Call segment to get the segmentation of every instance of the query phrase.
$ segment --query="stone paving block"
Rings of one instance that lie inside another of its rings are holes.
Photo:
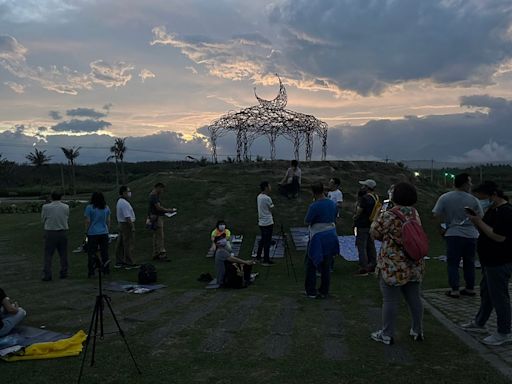
[[[345,332],[343,318],[343,314],[338,304],[331,300],[328,300],[323,302],[321,307],[323,311],[323,320],[326,334],[324,339],[323,348],[325,357],[330,360],[339,361],[346,359],[348,355],[348,349],[344,341],[344,336]]]
[[[295,299],[285,298],[279,303],[279,309],[274,318],[271,328],[272,330],[270,335],[265,338],[264,343],[264,351],[267,356],[274,359],[285,357],[289,353],[292,340],[291,338],[293,333],[297,308],[297,304]]]

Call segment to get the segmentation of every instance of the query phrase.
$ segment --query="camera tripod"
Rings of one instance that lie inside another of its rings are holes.
[[[98,334],[100,339],[103,339],[105,334],[104,329],[104,320],[103,316],[105,309],[105,303],[109,310],[116,325],[119,334],[123,340],[138,373],[143,374],[139,368],[121,327],[113,310],[111,303],[111,298],[103,293],[102,278],[103,269],[109,265],[110,261],[107,261],[104,265],[101,261],[100,258],[96,253],[96,264],[98,272],[98,285],[99,289],[96,298],[94,307],[85,343],[85,346],[78,379],[78,383],[80,383],[82,376],[89,345],[92,337],[92,352],[90,366],[92,367],[95,363],[96,342]]]
[[[276,241],[273,253],[269,259],[273,261],[280,241],[282,241],[284,250],[284,257],[286,265],[287,275],[290,278],[290,269],[292,270],[295,282],[297,282],[297,278],[295,268],[293,263],[293,259],[290,252],[287,235],[284,229],[284,225],[280,223],[280,228],[279,237]],[[270,268],[267,268],[266,275],[265,279],[267,280],[270,272]]]

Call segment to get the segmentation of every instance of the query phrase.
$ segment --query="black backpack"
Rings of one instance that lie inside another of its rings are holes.
[[[157,273],[156,269],[154,265],[147,263],[149,264],[144,264],[140,266],[138,274],[138,283],[142,285],[146,285],[155,283],[157,280]]]

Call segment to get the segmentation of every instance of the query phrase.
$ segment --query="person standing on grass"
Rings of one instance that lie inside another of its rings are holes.
[[[290,166],[287,170],[282,180],[278,183],[278,187],[279,193],[288,198],[297,198],[300,191],[301,181],[301,170],[298,165],[298,160],[292,160]]]
[[[67,252],[68,242],[68,232],[69,206],[61,202],[62,194],[55,191],[51,193],[51,202],[42,206],[41,217],[44,227],[44,256],[43,281],[52,281],[52,260],[55,250],[58,251],[60,259],[60,279],[68,278],[68,256]]]
[[[133,254],[134,243],[135,223],[136,218],[133,208],[130,203],[131,193],[130,188],[126,186],[121,186],[119,190],[119,198],[116,205],[116,215],[119,227],[119,237],[116,246],[116,261],[115,268],[130,268],[139,267],[134,263]]]
[[[475,189],[482,195],[486,195],[491,204],[482,219],[478,215],[468,214],[469,219],[479,230],[480,234],[477,244],[477,248],[482,268],[482,279],[480,285],[480,293],[481,301],[479,310],[474,319],[468,323],[460,325],[466,331],[487,332],[485,325],[494,309],[497,317],[497,332],[483,339],[483,343],[488,345],[497,346],[512,342],[511,325],[511,309],[509,293],[509,283],[512,273],[512,206],[508,201],[508,199],[494,182],[486,182]]]
[[[379,201],[379,197],[374,191],[377,183],[372,179],[368,179],[363,181],[359,181],[361,187],[358,193],[358,201],[355,213],[353,217],[354,221],[354,226],[356,233],[356,244],[359,260],[359,270],[355,276],[368,276],[368,274],[374,272],[376,261],[376,250],[374,240],[370,233],[370,227],[375,215],[376,206]]]
[[[329,181],[329,191],[327,194],[328,199],[332,200],[336,205],[337,213],[336,218],[340,220],[343,200],[343,194],[340,189],[340,186],[341,182],[339,178],[331,178]]]
[[[413,206],[417,201],[417,191],[413,185],[401,182],[395,185],[392,196],[394,207],[378,216],[371,226],[371,233],[374,238],[382,241],[382,246],[377,259],[376,271],[379,277],[380,289],[383,297],[382,314],[382,328],[370,335],[373,340],[389,345],[393,343],[396,318],[400,303],[400,295],[404,296],[412,318],[412,323],[409,334],[415,341],[423,341],[423,305],[421,299],[420,285],[424,277],[425,264],[423,259],[417,261],[407,256],[403,245],[402,226],[405,220],[416,220],[421,224],[419,215]]]
[[[165,188],[164,184],[159,182],[155,184],[153,189],[149,196],[149,204],[148,215],[149,219],[152,224],[153,234],[153,260],[164,261],[170,261],[166,253],[164,238],[164,217],[166,213],[176,212],[176,208],[168,209],[162,206],[160,200],[162,194]]]
[[[274,221],[273,220],[272,210],[274,205],[270,196],[271,188],[269,182],[265,181],[260,183],[260,193],[257,197],[258,221],[259,229],[260,227],[261,237],[258,247],[256,256],[256,260],[260,262],[262,253],[263,251],[263,262],[261,265],[266,267],[274,265],[274,262],[270,258],[270,250],[272,239]]]
[[[466,214],[464,208],[467,207],[471,208],[479,217],[483,217],[483,211],[476,197],[470,194],[472,184],[471,177],[466,173],[461,173],[455,177],[454,182],[455,189],[440,196],[435,205],[432,211],[434,215],[438,220],[438,227],[441,235],[445,237],[447,262],[448,280],[451,290],[446,292],[447,297],[458,298],[462,295],[471,296],[475,296],[474,285],[475,287],[475,259],[477,239],[479,235],[478,231]],[[465,289],[459,291],[459,266],[461,258],[463,261],[463,266],[465,285]]]
[[[94,192],[91,197],[90,203],[85,209],[84,215],[85,219],[85,229],[87,237],[88,269],[88,278],[94,277],[96,268],[101,268],[102,273],[109,274],[110,270],[109,265],[109,253],[108,255],[109,239],[110,217],[111,211],[107,205],[103,193],[99,192]],[[100,252],[100,260],[97,259],[97,255],[98,247]],[[102,265],[97,265],[99,261]]]
[[[328,296],[330,284],[330,272],[333,258],[339,254],[339,243],[336,231],[336,219],[337,209],[336,204],[325,196],[323,183],[312,184],[312,190],[314,198],[314,202],[309,206],[305,219],[305,223],[309,226],[309,234],[310,238],[307,249],[305,264],[306,273],[305,282],[305,292],[308,298],[324,298]],[[321,284],[317,295],[316,282],[316,275],[317,269],[321,275]]]
[[[22,308],[15,302],[11,302],[11,300],[6,294],[3,289],[0,288],[0,337],[6,336],[20,323],[21,323],[26,316],[26,311]]]

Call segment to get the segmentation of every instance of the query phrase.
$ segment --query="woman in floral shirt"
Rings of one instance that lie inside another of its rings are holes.
[[[413,185],[406,183],[400,183],[395,185],[392,197],[394,208],[383,213],[372,223],[371,230],[372,236],[383,243],[377,259],[376,273],[379,277],[380,288],[383,296],[382,319],[382,329],[371,334],[372,339],[388,345],[393,344],[395,323],[400,301],[400,293],[404,296],[412,316],[412,324],[409,335],[416,341],[423,341],[423,306],[420,296],[420,284],[423,278],[425,268],[423,259],[417,262],[406,255],[402,243],[401,234],[402,222],[392,211],[399,210],[408,219],[415,217],[421,223],[418,213],[413,207],[417,200],[417,192]]]

